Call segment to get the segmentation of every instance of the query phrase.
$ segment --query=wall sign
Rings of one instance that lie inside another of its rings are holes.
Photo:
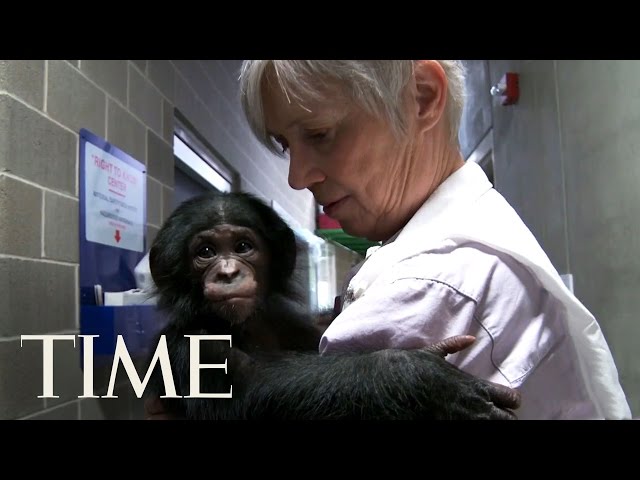
[[[111,246],[139,252],[144,252],[144,237],[145,173],[115,155],[93,143],[85,142],[84,149],[84,196],[86,228],[85,226],[86,240]]]
[[[145,355],[151,340],[163,323],[162,318],[154,306],[141,305],[121,306],[108,306],[103,304],[103,292],[124,292],[137,288],[134,269],[144,256],[147,248],[146,241],[146,168],[144,164],[108,142],[85,129],[80,129],[79,134],[79,256],[80,330],[82,334],[99,336],[94,341],[95,362],[110,362],[115,348],[117,336],[122,335],[129,352],[133,356]]]

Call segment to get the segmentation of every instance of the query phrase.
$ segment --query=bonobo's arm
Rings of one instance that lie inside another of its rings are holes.
[[[517,391],[479,379],[463,372],[443,359],[446,353],[461,350],[443,342],[433,347],[419,350],[384,350],[367,354],[339,354],[328,356],[313,354],[292,353],[273,361],[254,361],[241,352],[233,349],[229,357],[229,370],[238,369],[243,379],[242,393],[233,406],[240,409],[232,414],[249,419],[356,419],[375,420],[398,419],[514,419],[515,415],[510,410],[519,407],[520,397]]]

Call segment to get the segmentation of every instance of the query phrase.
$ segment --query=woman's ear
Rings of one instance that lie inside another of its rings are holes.
[[[434,127],[443,117],[446,108],[448,87],[448,81],[444,70],[440,63],[435,60],[420,60],[415,62],[414,75],[415,100],[417,108],[417,116],[418,126],[420,131],[427,131]]]

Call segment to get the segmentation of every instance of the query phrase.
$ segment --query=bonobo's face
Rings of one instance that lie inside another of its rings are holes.
[[[267,268],[269,261],[267,248],[261,238],[251,229],[246,227],[226,224],[222,224],[196,234],[190,241],[189,252],[193,274],[202,282],[203,295],[212,311],[221,315],[232,324],[244,322],[254,311],[265,295],[268,275]]]

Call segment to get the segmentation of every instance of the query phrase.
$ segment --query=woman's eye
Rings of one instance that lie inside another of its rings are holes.
[[[240,241],[236,246],[236,253],[241,253],[239,254],[247,253],[253,249],[253,245],[250,242],[246,241]]]
[[[320,142],[324,140],[328,137],[328,130],[324,130],[320,131],[311,131],[306,133],[306,137],[310,140],[316,142]]]
[[[215,256],[216,254],[215,250],[211,247],[209,246],[205,246],[200,248],[197,252],[197,256],[201,258],[211,258]]]
[[[289,146],[287,141],[282,137],[276,136],[278,137],[274,137],[274,141],[277,143],[283,154],[285,154],[288,150]]]

